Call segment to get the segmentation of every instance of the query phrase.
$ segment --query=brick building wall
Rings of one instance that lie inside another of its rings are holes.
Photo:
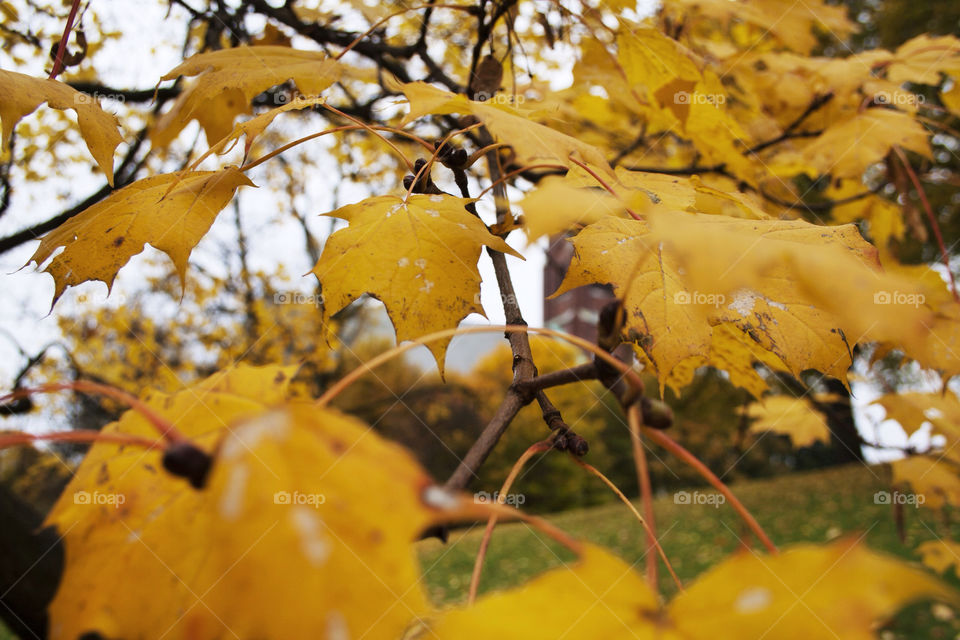
[[[596,340],[596,325],[600,309],[613,298],[612,288],[608,285],[588,285],[571,290],[555,299],[545,299],[543,313],[545,327],[562,330],[592,342]],[[545,298],[554,292],[559,286],[566,272],[573,254],[573,246],[561,237],[554,237],[547,251],[543,279]]]

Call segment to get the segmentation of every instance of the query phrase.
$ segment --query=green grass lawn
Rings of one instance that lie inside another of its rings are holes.
[[[919,543],[937,538],[960,535],[960,521],[948,526],[941,514],[905,505],[906,544],[902,544],[897,535],[892,506],[874,503],[874,492],[890,489],[888,467],[853,465],[824,471],[801,473],[765,480],[746,481],[730,487],[779,547],[801,542],[825,542],[843,535],[864,535],[867,546],[916,562],[919,558],[913,551]],[[729,506],[675,504],[672,493],[655,499],[656,524],[661,543],[679,576],[685,584],[735,550],[748,535],[741,521]],[[497,526],[484,567],[481,592],[509,587],[569,560],[574,556],[524,524],[514,523]],[[465,601],[474,559],[482,536],[483,524],[453,533],[446,546],[435,539],[421,542],[420,553],[428,592],[436,605]],[[644,531],[625,506],[619,503],[550,515],[549,520],[572,535],[607,547],[643,572]],[[931,604],[917,604],[904,611],[880,635],[885,638],[959,638],[959,620],[936,620]],[[661,568],[661,590],[669,598],[676,588]],[[950,612],[936,606],[941,618]],[[522,484],[513,491],[523,492]],[[947,580],[960,587],[952,577]]]

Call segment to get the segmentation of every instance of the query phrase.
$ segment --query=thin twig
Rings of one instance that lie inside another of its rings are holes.
[[[918,177],[911,166],[908,159],[902,149],[898,146],[894,146],[893,149],[900,160],[918,193],[919,198],[933,230],[941,255],[941,259],[946,269],[950,281],[952,293],[955,301],[960,302],[960,296],[957,289],[956,282],[949,261],[949,256],[938,223],[927,198],[923,187]]]
[[[652,491],[648,467],[642,441],[641,426],[642,421],[639,403],[632,403],[627,412],[633,453],[645,516],[647,521],[646,532],[648,545],[646,551],[646,572],[648,582],[653,590],[657,590],[658,581],[656,556],[651,551],[657,544],[652,498]]]
[[[468,600],[468,605],[472,605],[475,601],[484,562],[493,531],[498,521],[497,515],[491,515],[487,523],[474,564],[469,587]],[[544,440],[533,444],[520,456],[511,469],[498,494],[496,502],[500,504],[505,504],[507,495],[518,475],[528,460],[536,454],[551,450],[552,442]]]
[[[63,34],[58,46],[53,68],[48,79],[55,79],[64,68],[63,59],[66,52],[67,42],[69,38],[76,15],[80,4],[80,0],[73,0],[72,6],[67,19]]]
[[[714,487],[724,495],[733,508],[768,550],[774,554],[778,553],[777,548],[752,515],[726,485],[704,464],[694,455],[688,451],[664,433],[653,429],[646,429],[646,435],[652,440],[665,448],[677,457],[691,466]]]

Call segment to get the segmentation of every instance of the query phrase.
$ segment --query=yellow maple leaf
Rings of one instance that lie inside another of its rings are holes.
[[[474,606],[454,608],[437,615],[419,637],[456,638],[550,639],[555,638],[587,639],[734,640],[765,637],[792,640],[826,637],[859,640],[873,640],[875,628],[907,604],[930,597],[956,606],[960,599],[955,591],[938,579],[899,560],[875,553],[847,538],[825,546],[799,545],[772,557],[744,550],[710,569],[664,607],[659,606],[655,596],[634,569],[600,548],[585,544],[581,559],[570,567],[551,570],[519,588],[484,596]]]
[[[615,197],[605,192],[571,186],[568,180],[559,178],[549,178],[544,180],[521,200],[516,203],[523,211],[524,226],[531,241],[546,235],[553,235],[567,230],[575,226],[593,223],[606,216],[626,216],[624,205]]]
[[[829,174],[836,178],[860,178],[867,167],[884,159],[895,145],[915,152],[928,158],[932,157],[928,139],[929,135],[922,125],[907,113],[881,108],[871,108],[845,121],[833,124],[803,150],[803,159],[822,174]]]
[[[768,431],[789,435],[795,447],[804,447],[812,445],[817,441],[830,443],[830,430],[823,414],[812,406],[808,399],[785,396],[771,396],[741,409],[740,413],[756,420],[750,427],[750,431],[756,433]]]
[[[666,9],[679,13],[679,18],[716,20],[723,25],[730,25],[731,31],[740,25],[746,24],[756,28],[760,39],[772,36],[783,44],[800,53],[807,54],[819,43],[815,27],[833,34],[841,41],[856,30],[856,24],[849,19],[845,7],[828,5],[824,0],[807,0],[799,3],[788,0],[769,0],[762,2],[719,0],[667,0],[663,3]],[[741,43],[744,48],[755,48],[758,43],[752,40]]]
[[[435,511],[420,499],[430,480],[409,453],[371,433],[367,425],[337,412],[307,404],[284,405],[293,368],[239,366],[171,396],[155,393],[145,401],[200,447],[214,453],[215,461],[204,489],[195,490],[162,469],[160,452],[100,442],[92,447],[47,520],[65,536],[66,560],[63,578],[50,609],[52,638],[75,638],[94,631],[105,637],[227,637],[294,638],[322,630],[329,636],[395,638],[427,608],[411,543],[419,531],[433,521]],[[153,436],[155,432],[142,416],[130,410],[103,432]]]
[[[873,402],[884,407],[887,419],[896,420],[910,436],[927,422],[932,423],[936,432],[944,435],[952,434],[954,440],[960,440],[960,401],[952,391],[947,390],[943,393],[902,392],[895,394],[885,394]]]
[[[571,566],[547,572],[519,588],[488,595],[478,600],[474,606],[445,611],[432,622],[423,637],[454,640],[465,638],[498,638],[504,640],[527,640],[533,638],[562,638],[570,640],[663,638],[657,623],[658,605],[657,598],[644,581],[631,567],[602,548],[587,543],[579,560]]]
[[[155,145],[169,144],[192,119],[197,119],[206,133],[208,144],[212,144],[228,135],[237,116],[251,112],[250,101],[263,91],[292,80],[301,94],[307,98],[314,98],[340,78],[341,66],[322,52],[298,50],[282,46],[243,46],[193,55],[160,79],[169,80],[182,76],[197,76],[197,80],[178,97],[171,109],[161,117],[151,135]]]
[[[630,30],[622,32],[617,39],[618,57],[630,84],[644,91],[653,92],[676,79],[697,83],[701,78],[701,74],[690,52],[678,42],[666,36],[658,29],[625,23]]]
[[[691,292],[725,296],[723,305],[710,314],[712,320],[734,322],[766,348],[776,353],[795,375],[805,368],[814,368],[843,380],[850,362],[849,349],[859,341],[890,342],[924,363],[932,352],[960,338],[956,316],[947,316],[943,307],[935,309],[926,303],[940,297],[927,280],[880,269],[876,249],[864,240],[853,225],[826,227],[799,221],[761,220],[736,220],[721,216],[676,215],[654,215],[647,244],[674,255],[685,270]],[[939,355],[945,368],[957,368],[957,358],[949,353]]]
[[[874,629],[905,605],[922,598],[934,598],[955,605],[960,601],[955,591],[932,576],[893,558],[874,553],[851,539],[842,539],[825,546],[799,545],[774,556],[763,556],[747,551],[741,552],[709,570],[669,604],[668,611],[679,632],[688,640],[735,640],[766,637],[782,640],[802,640],[825,637],[849,640],[873,640]]]
[[[54,304],[67,287],[91,280],[99,280],[111,287],[118,271],[148,243],[167,254],[173,261],[182,283],[191,251],[209,229],[219,212],[229,203],[238,187],[255,185],[237,168],[229,167],[218,171],[193,171],[176,174],[164,174],[140,180],[112,193],[102,201],[93,205],[44,236],[28,263],[34,261],[40,266],[60,248],[64,247],[43,270],[55,278]]]
[[[940,73],[956,76],[960,74],[960,39],[953,35],[935,36],[921,34],[902,44],[896,51],[887,68],[887,78],[898,84],[909,82],[937,86],[941,81]]]
[[[254,141],[273,121],[277,116],[292,110],[302,110],[318,104],[323,104],[325,100],[322,96],[308,99],[298,98],[288,103],[265,112],[234,126],[230,134],[211,145],[207,151],[191,164],[191,168],[195,169],[208,157],[213,153],[222,154],[228,152],[241,137],[245,137],[245,150],[248,151]]]
[[[271,411],[235,425],[218,450],[217,465],[210,475],[206,508],[212,517],[206,542],[209,554],[192,583],[204,602],[187,613],[182,625],[193,637],[306,638],[322,629],[327,637],[397,638],[410,623],[428,613],[427,599],[420,585],[420,569],[411,543],[433,521],[434,511],[422,502],[422,494],[433,482],[405,449],[371,433],[371,427],[347,415],[305,403]]]
[[[106,176],[109,184],[113,186],[113,153],[122,139],[119,129],[119,122],[115,116],[102,110],[96,99],[65,84],[51,79],[37,78],[16,72],[0,70],[0,93],[4,96],[0,104],[0,126],[2,130],[2,152],[8,151],[11,137],[19,120],[32,112],[45,102],[50,107],[63,110],[75,110],[80,131],[92,156]]]
[[[960,83],[955,82],[950,90],[941,92],[941,98],[945,106],[955,115],[960,115]]]
[[[575,153],[580,160],[596,167],[609,174],[613,174],[603,154],[599,149],[549,127],[532,121],[525,115],[509,106],[469,100],[464,96],[456,95],[423,82],[393,84],[405,94],[410,104],[410,110],[403,120],[404,125],[420,117],[430,114],[471,114],[481,120],[496,138],[514,147],[520,162],[530,164],[539,161],[553,161],[572,167],[568,157]]]
[[[711,344],[709,357],[702,362],[729,373],[731,383],[747,390],[758,399],[769,387],[765,378],[758,373],[754,366],[755,363],[762,364],[772,371],[789,372],[789,369],[776,354],[762,347],[736,324],[723,322],[712,327]],[[675,386],[673,391],[680,393]]]
[[[893,480],[895,484],[903,482],[909,483],[917,498],[922,498],[922,502],[918,499],[917,503],[937,510],[947,504],[955,506],[960,505],[960,463],[953,462],[945,458],[940,458],[936,452],[929,455],[915,455],[892,462]]]
[[[923,563],[941,574],[953,565],[955,575],[960,578],[960,543],[951,540],[939,539],[922,543],[918,546],[916,551],[921,555]]]
[[[611,284],[628,309],[624,338],[642,349],[655,367],[662,386],[673,368],[686,358],[706,355],[710,350],[712,326],[723,323],[734,325],[764,349],[771,352],[795,374],[813,367],[843,380],[851,361],[850,348],[835,317],[811,305],[810,298],[796,281],[796,272],[809,268],[803,257],[817,265],[819,258],[810,253],[812,248],[829,246],[839,255],[852,254],[851,261],[876,263],[875,250],[851,227],[826,228],[801,221],[757,220],[665,211],[650,216],[650,222],[605,218],[584,228],[572,241],[577,251],[558,294],[587,283]],[[731,354],[746,359],[742,366],[748,366],[756,358],[747,350],[733,350]],[[800,263],[783,260],[789,254]]]
[[[874,193],[855,200],[834,206],[831,211],[832,221],[841,224],[864,220],[868,221],[870,234],[879,249],[886,248],[891,238],[902,239],[905,229],[901,206]],[[832,185],[824,194],[836,201],[863,194],[867,188],[858,180],[843,180],[839,186]]]
[[[587,227],[571,240],[575,249],[574,257],[563,281],[553,297],[585,284],[612,284],[616,295],[623,301],[627,311],[625,338],[641,349],[655,366],[662,386],[667,375],[684,359],[708,352],[710,343],[710,326],[701,305],[682,303],[689,294],[679,266],[672,255],[660,252],[655,244],[650,244],[647,222],[607,217]]]
[[[473,200],[444,195],[415,194],[405,200],[398,196],[380,196],[342,207],[326,215],[348,220],[349,226],[332,234],[326,242],[321,256],[312,271],[321,283],[324,297],[324,321],[366,292],[383,302],[395,328],[398,342],[413,339],[437,330],[453,328],[469,313],[484,314],[479,298],[481,280],[477,264],[483,246],[521,257],[500,238],[491,234],[479,219],[463,208]],[[443,372],[445,355],[449,340],[428,344]]]
[[[132,637],[158,634],[171,627],[176,618],[171,613],[171,602],[187,602],[192,599],[186,582],[203,560],[206,550],[201,542],[207,534],[210,517],[207,492],[187,490],[185,481],[163,471],[160,452],[99,442],[89,450],[46,520],[64,535],[66,554],[64,571],[58,592],[50,606],[51,637],[74,638],[96,629],[105,637]],[[243,365],[219,373],[195,387],[170,396],[157,393],[145,397],[145,401],[203,449],[211,450],[222,436],[225,424],[257,413],[284,398],[294,368],[270,367],[256,368]],[[154,438],[157,431],[140,414],[129,410],[117,421],[104,427],[102,433],[122,433]],[[245,385],[251,385],[250,394],[243,393]]]

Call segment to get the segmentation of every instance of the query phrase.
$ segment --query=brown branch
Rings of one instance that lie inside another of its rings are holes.
[[[820,135],[823,131],[809,131],[797,132],[796,129],[813,113],[823,106],[830,102],[834,96],[833,92],[829,92],[825,94],[816,96],[804,111],[792,122],[787,126],[781,134],[769,140],[759,143],[747,150],[746,154],[753,154],[784,141],[795,138],[814,137]]]
[[[514,379],[494,417],[471,447],[460,464],[447,481],[446,488],[463,490],[485,460],[519,410],[532,401],[535,396],[531,391],[522,389],[519,385],[522,381],[535,377],[537,373],[534,363],[527,333],[513,332],[506,335],[513,354],[513,367]],[[492,260],[503,303],[506,323],[510,325],[526,325],[519,307],[504,253],[486,247]],[[505,185],[501,182],[493,189],[498,223],[502,224],[510,214]],[[497,183],[502,175],[498,152],[494,150],[487,154],[489,176],[492,182]],[[492,137],[484,127],[478,130],[478,137],[482,146],[487,146],[493,143]]]
[[[538,390],[536,397],[542,413],[542,418],[547,426],[553,431],[552,441],[554,448],[560,451],[568,451],[578,457],[584,456],[589,450],[588,442],[572,430],[564,421],[561,413],[549,399],[543,390]]]
[[[36,240],[42,235],[56,228],[65,222],[108,196],[115,189],[106,184],[97,191],[73,207],[43,222],[0,239],[0,254],[4,253],[32,240]],[[135,157],[146,137],[147,128],[143,128],[140,132],[115,173],[115,188],[120,188],[132,182],[135,176],[144,164],[146,157],[135,163]]]
[[[68,82],[67,84],[76,90],[98,97],[115,100],[126,103],[148,103],[154,100],[155,94],[158,101],[164,101],[178,96],[182,89],[178,86],[156,89],[121,89],[94,82]]]
[[[516,384],[524,391],[537,391],[548,388],[578,382],[597,379],[597,372],[596,365],[591,361],[571,368],[540,375],[532,378],[520,381]]]

